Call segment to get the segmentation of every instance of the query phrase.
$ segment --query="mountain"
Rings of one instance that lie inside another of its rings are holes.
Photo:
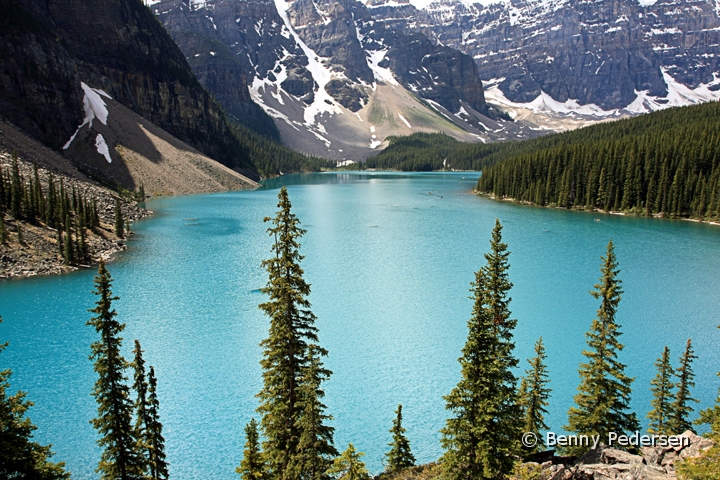
[[[275,121],[285,144],[306,153],[339,160],[360,160],[375,152],[389,136],[419,132],[442,131],[458,139],[468,141],[490,141],[539,135],[540,129],[529,123],[516,123],[487,105],[476,65],[471,57],[453,48],[437,44],[421,32],[399,32],[374,19],[372,8],[354,0],[242,0],[161,0],[150,7],[180,46],[198,78],[229,112],[237,111],[241,92],[247,84],[251,96]],[[230,69],[243,75],[225,75]]]
[[[591,1],[551,0],[514,0],[486,5],[456,0],[440,0],[421,8],[393,1],[379,2],[372,10],[374,19],[390,28],[405,32],[422,32],[438,44],[453,47],[473,57],[492,101],[512,107],[522,106],[538,111],[550,111],[601,117],[643,113],[669,107],[720,99],[720,4],[715,0],[603,0]]]
[[[98,166],[103,165],[109,176],[103,177],[131,190],[138,186],[111,140],[126,141],[128,136],[143,135],[138,128],[141,116],[148,131],[151,123],[174,137],[173,144],[180,150],[201,153],[232,168],[250,170],[254,169],[243,146],[232,132],[221,107],[195,78],[183,54],[162,26],[140,0],[83,0],[63,1],[3,0],[0,7],[0,116],[57,151],[62,151],[82,170],[99,172]],[[127,130],[111,139],[100,136],[97,130],[107,127],[107,109],[102,116],[103,104],[110,102],[117,111],[129,109],[140,117],[110,113],[110,119],[129,118],[131,124],[111,127],[118,131]],[[249,118],[255,112],[261,122],[265,114],[252,105],[244,115]],[[86,129],[93,129],[94,135],[87,135]]]

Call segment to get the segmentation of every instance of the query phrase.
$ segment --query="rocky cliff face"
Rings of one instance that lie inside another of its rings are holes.
[[[374,19],[405,32],[422,31],[435,42],[461,50],[475,58],[481,78],[491,86],[496,86],[506,99],[515,103],[543,102],[543,93],[549,96],[544,106],[558,108],[552,101],[560,102],[566,110],[581,112],[580,106],[593,104],[606,111],[625,109],[628,113],[640,113],[666,107],[720,98],[720,19],[716,0],[618,1],[514,0],[487,6],[454,0],[440,0],[421,10],[407,4],[383,3],[373,9]]]
[[[199,79],[223,104],[228,112],[234,112],[240,97],[227,94],[242,89],[242,83],[223,72],[242,71],[252,96],[276,121],[286,143],[305,152],[340,159],[348,158],[348,148],[354,151],[349,158],[366,156],[381,142],[376,135],[368,135],[362,148],[338,133],[335,140],[329,129],[344,128],[350,138],[369,127],[360,124],[368,119],[379,85],[388,86],[405,100],[395,98],[382,108],[410,99],[409,110],[423,110],[467,141],[485,130],[478,117],[489,114],[475,63],[470,57],[454,49],[436,44],[421,33],[406,34],[389,29],[373,19],[371,9],[356,0],[250,0],[160,0],[151,7],[181,47]],[[401,129],[413,123],[396,116],[395,126]],[[422,129],[443,130],[424,121]],[[428,99],[444,113],[421,103]],[[465,116],[461,119],[453,116],[462,110]],[[475,129],[471,133],[465,128],[467,124]]]
[[[0,5],[0,115],[55,149],[61,149],[84,119],[82,82],[105,91],[118,102],[206,154],[232,167],[248,167],[241,145],[231,134],[222,109],[201,86],[194,77],[183,54],[160,24],[139,0],[4,0]]]

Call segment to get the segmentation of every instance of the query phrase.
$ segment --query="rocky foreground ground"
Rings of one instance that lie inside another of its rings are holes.
[[[714,445],[712,440],[696,435],[689,430],[681,435],[689,439],[689,445],[682,447],[643,447],[638,456],[624,451],[602,446],[590,451],[580,459],[554,456],[552,451],[547,453],[547,460],[543,462],[529,462],[522,464],[515,475],[510,477],[510,480],[677,480],[675,469],[676,462],[697,456]],[[408,469],[393,475],[382,474],[375,480],[442,480],[442,470],[439,464],[432,463]]]

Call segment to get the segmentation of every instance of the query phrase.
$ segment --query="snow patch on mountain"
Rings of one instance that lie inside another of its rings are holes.
[[[325,113],[333,114],[342,112],[333,98],[326,92],[325,87],[333,77],[332,72],[321,63],[324,59],[318,56],[299,36],[293,27],[290,21],[287,13],[288,3],[283,0],[274,0],[277,11],[291,35],[304,52],[308,60],[307,69],[311,74],[318,87],[314,97],[313,103],[305,108],[304,115],[305,123],[309,126],[313,125],[316,120],[316,116]]]
[[[109,148],[102,134],[98,134],[95,141],[95,146],[99,154],[104,156],[108,163],[112,163],[111,156],[110,158]]]
[[[92,88],[83,82],[81,82],[81,87],[84,92],[83,105],[85,116],[82,124],[78,126],[77,130],[63,147],[64,150],[68,149],[82,127],[86,125],[92,127],[93,119],[97,118],[102,124],[107,125],[108,111],[107,106],[101,97],[101,95],[111,99],[109,95],[102,90]]]
[[[570,115],[578,115],[604,118],[617,116],[621,113],[617,109],[609,110],[604,110],[595,104],[581,105],[574,99],[569,99],[564,102],[559,102],[543,91],[532,102],[524,103],[513,102],[506,98],[504,93],[500,89],[498,85],[501,82],[496,79],[489,82],[491,86],[486,87],[485,94],[487,100],[500,105],[518,108],[524,108],[534,112],[545,113],[549,112]]]
[[[668,93],[666,97],[656,97],[648,95],[647,91],[636,92],[637,98],[623,110],[636,114],[648,113],[650,112],[678,106],[684,106],[720,100],[720,90],[713,90],[712,87],[717,88],[720,84],[720,78],[717,73],[713,75],[713,80],[706,84],[701,84],[697,88],[692,89],[678,82],[663,69],[663,77],[668,87]]]

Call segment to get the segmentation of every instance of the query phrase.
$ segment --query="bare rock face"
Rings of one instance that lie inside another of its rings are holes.
[[[232,57],[243,72],[245,85],[258,88],[278,80],[284,92],[308,104],[313,102],[320,84],[309,69],[308,54],[331,72],[333,79],[326,83],[324,89],[337,102],[354,113],[367,102],[367,92],[378,79],[372,68],[371,57],[380,57],[379,66],[390,69],[398,82],[421,97],[433,100],[455,114],[463,101],[480,113],[487,113],[482,84],[472,58],[452,48],[439,46],[420,33],[409,35],[395,31],[374,20],[371,10],[357,0],[294,0],[290,2],[267,0],[211,0],[198,4],[185,0],[164,0],[152,6],[153,10],[180,46],[202,84],[218,98],[229,112],[239,111],[235,106],[241,99],[227,94],[244,86],[224,73],[229,70],[227,58]],[[225,56],[208,42],[202,43],[200,37],[223,43],[229,55]],[[201,45],[206,51],[195,50],[192,45]],[[204,59],[201,65],[192,58]]]
[[[485,81],[498,80],[500,89],[509,100],[521,103],[531,102],[543,91],[561,103],[573,98],[581,104],[595,104],[607,110],[624,108],[635,100],[639,91],[666,102],[670,87],[668,77],[692,90],[704,84],[713,92],[720,88],[720,34],[719,8],[714,0],[670,0],[642,6],[638,1],[603,0],[588,2],[564,0],[513,0],[488,6],[455,0],[439,0],[421,11],[410,5],[373,7],[374,20],[407,33],[421,31],[438,44],[450,46],[470,55],[476,60],[480,77]]]
[[[193,147],[231,167],[249,166],[239,142],[232,136],[221,108],[200,85],[193,75],[184,56],[172,39],[141,2],[120,0],[49,0],[41,2],[30,0],[5,0],[0,7],[0,110],[5,118],[53,148],[60,149],[83,121],[83,92],[81,82],[103,90],[119,102]]]

